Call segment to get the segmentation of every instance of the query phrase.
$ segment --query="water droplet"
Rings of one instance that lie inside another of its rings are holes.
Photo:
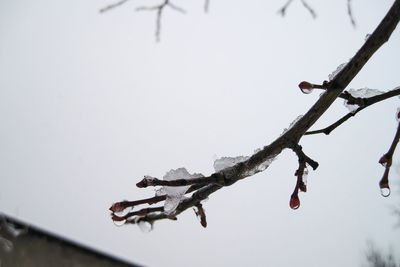
[[[128,213],[132,211],[133,207],[128,207],[123,210],[118,212],[114,212],[114,216],[115,215],[119,217],[123,217],[128,214]]]
[[[137,224],[138,226],[142,232],[146,233],[150,232],[153,228],[153,225],[150,223],[146,221],[141,221],[137,222]]]
[[[300,202],[299,198],[293,197],[290,200],[290,207],[294,210],[298,209],[300,206]]]
[[[366,34],[365,39],[365,41],[367,41],[371,35],[372,34]]]
[[[124,219],[120,220],[113,220],[113,222],[115,225],[120,227],[121,226],[125,224],[126,220]]]
[[[309,94],[313,92],[313,89],[301,89],[301,91],[305,94]]]
[[[379,190],[381,191],[381,195],[384,197],[388,197],[390,195],[391,191],[389,187],[383,187]]]

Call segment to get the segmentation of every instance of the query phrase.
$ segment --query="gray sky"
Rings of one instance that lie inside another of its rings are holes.
[[[110,220],[108,209],[113,202],[154,196],[153,189],[139,189],[134,186],[144,175],[162,177],[167,171],[184,166],[191,172],[211,174],[214,156],[250,155],[255,149],[271,143],[298,115],[304,114],[320,94],[302,95],[296,84],[303,80],[320,83],[339,65],[353,56],[386,13],[393,1],[353,1],[353,10],[358,26],[354,30],[347,15],[346,1],[309,1],[319,15],[314,21],[298,0],[294,2],[283,19],[276,12],[286,1],[255,1],[251,3],[211,0],[209,14],[203,14],[203,1],[174,1],[188,12],[184,15],[166,8],[162,20],[161,43],[155,44],[155,12],[134,12],[135,7],[160,1],[132,1],[101,16],[97,11],[112,1],[96,1],[2,0],[0,6],[0,211],[100,250],[149,266],[300,266],[358,266],[362,261],[368,238],[382,248],[400,252],[399,230],[394,229],[397,219],[391,214],[393,206],[398,205],[399,153],[395,153],[395,165],[391,173],[392,197],[380,197],[378,183],[384,170],[377,162],[390,146],[396,129],[394,115],[399,103],[398,98],[370,107],[328,136],[304,137],[300,143],[308,155],[320,163],[318,170],[309,172],[308,193],[300,195],[301,208],[293,212],[288,205],[296,180],[297,159],[291,151],[284,151],[266,171],[219,191],[204,204],[209,226],[203,230],[191,209],[180,215],[177,221],[156,222],[154,231],[146,235],[135,226],[116,227]],[[388,43],[381,48],[351,84],[350,88],[370,87],[386,91],[400,85],[398,71],[400,34],[397,28]],[[314,127],[324,127],[345,114],[347,110],[339,99]]]

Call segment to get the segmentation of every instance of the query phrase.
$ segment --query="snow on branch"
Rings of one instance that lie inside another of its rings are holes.
[[[218,163],[214,173],[206,177],[200,174],[191,174],[184,168],[173,170],[164,175],[163,180],[147,176],[136,185],[141,188],[149,186],[163,186],[154,197],[133,201],[124,201],[113,204],[110,209],[113,221],[119,224],[137,224],[143,231],[150,231],[155,221],[165,219],[176,220],[178,215],[189,208],[197,208],[196,213],[200,218],[203,228],[207,225],[205,212],[201,202],[220,189],[231,185],[242,179],[250,177],[256,173],[265,170],[282,150],[289,148],[297,154],[299,166],[295,173],[297,180],[294,192],[290,198],[289,206],[296,210],[300,205],[298,191],[307,191],[305,178],[308,171],[307,165],[311,166],[315,170],[319,164],[306,155],[299,144],[301,139],[315,122],[325,113],[337,98],[344,98],[348,104],[355,104],[360,106],[355,113],[368,106],[400,94],[400,87],[388,92],[365,98],[356,97],[347,92],[342,93],[348,85],[365,65],[369,59],[389,38],[400,20],[400,0],[396,0],[382,21],[356,54],[332,76],[330,81],[324,81],[321,86],[302,81],[299,85],[301,90],[321,89],[325,91],[304,116],[298,117],[285,132],[268,145],[255,151],[251,156],[231,158],[222,158]],[[386,164],[384,176],[380,183],[381,188],[388,188],[388,175],[392,156],[400,136],[400,123],[395,138],[388,152],[381,158],[380,163]],[[164,207],[146,208],[135,211],[131,211],[134,206],[145,204],[151,205],[165,200]]]

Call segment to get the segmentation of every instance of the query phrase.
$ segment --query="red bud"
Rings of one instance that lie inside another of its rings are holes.
[[[298,197],[296,196],[292,196],[290,200],[290,207],[295,210],[299,208],[300,206],[300,201]]]

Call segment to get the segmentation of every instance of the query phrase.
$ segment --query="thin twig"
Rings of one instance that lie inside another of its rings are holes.
[[[103,13],[110,10],[114,8],[122,5],[128,1],[129,0],[123,0],[119,1],[115,3],[109,5],[99,10],[100,13]]]
[[[158,212],[163,212],[164,210],[164,206],[160,207],[145,208],[137,211],[131,212],[123,216],[119,216],[114,214],[112,214],[112,220],[115,221],[122,221],[134,216],[145,216],[151,213]]]
[[[183,14],[185,13],[185,10],[179,7],[172,3],[168,0],[164,0],[164,2],[159,5],[155,6],[149,7],[144,6],[136,8],[136,11],[151,11],[155,10],[157,11],[156,20],[156,27],[155,34],[157,43],[158,42],[160,41],[161,27],[161,19],[163,12],[164,8],[168,6],[172,9],[177,11]]]
[[[208,13],[209,9],[209,0],[205,0],[204,5],[204,12],[207,13]]]
[[[311,7],[305,0],[301,0],[302,3],[305,8],[309,11],[311,15],[314,19],[316,18],[316,14],[315,12]]]
[[[347,99],[349,104],[362,104],[356,110],[347,114],[334,123],[327,127],[322,129],[307,132],[303,135],[309,135],[318,134],[322,133],[328,135],[335,129],[346,121],[350,118],[354,116],[365,108],[374,104],[395,96],[400,95],[400,87],[397,87],[392,90],[382,94],[367,98],[355,98],[351,96],[350,97],[344,93],[340,95],[342,98]]]
[[[354,26],[352,27],[356,27],[356,23],[352,12],[351,1],[353,0],[348,0],[347,3],[347,9],[348,15],[350,19],[351,23]]]
[[[278,10],[278,14],[279,12],[283,18],[284,17],[286,13],[286,11],[288,7],[291,3],[293,0],[288,0],[284,6],[282,6],[282,8]]]
[[[389,149],[387,153],[382,156],[379,161],[385,168],[384,174],[382,178],[379,183],[381,190],[382,195],[386,197],[390,195],[389,178],[390,167],[392,166],[392,161],[393,155],[400,138],[400,124],[399,122],[398,127],[395,136]],[[399,117],[399,114],[396,114],[397,118]],[[384,191],[386,190],[387,192]]]
[[[292,2],[294,0],[288,0],[283,7],[279,9],[278,12],[283,18],[286,14],[286,11],[289,6]],[[312,7],[304,0],[301,0],[301,1],[303,5],[309,12],[314,19],[316,18],[316,14]]]

